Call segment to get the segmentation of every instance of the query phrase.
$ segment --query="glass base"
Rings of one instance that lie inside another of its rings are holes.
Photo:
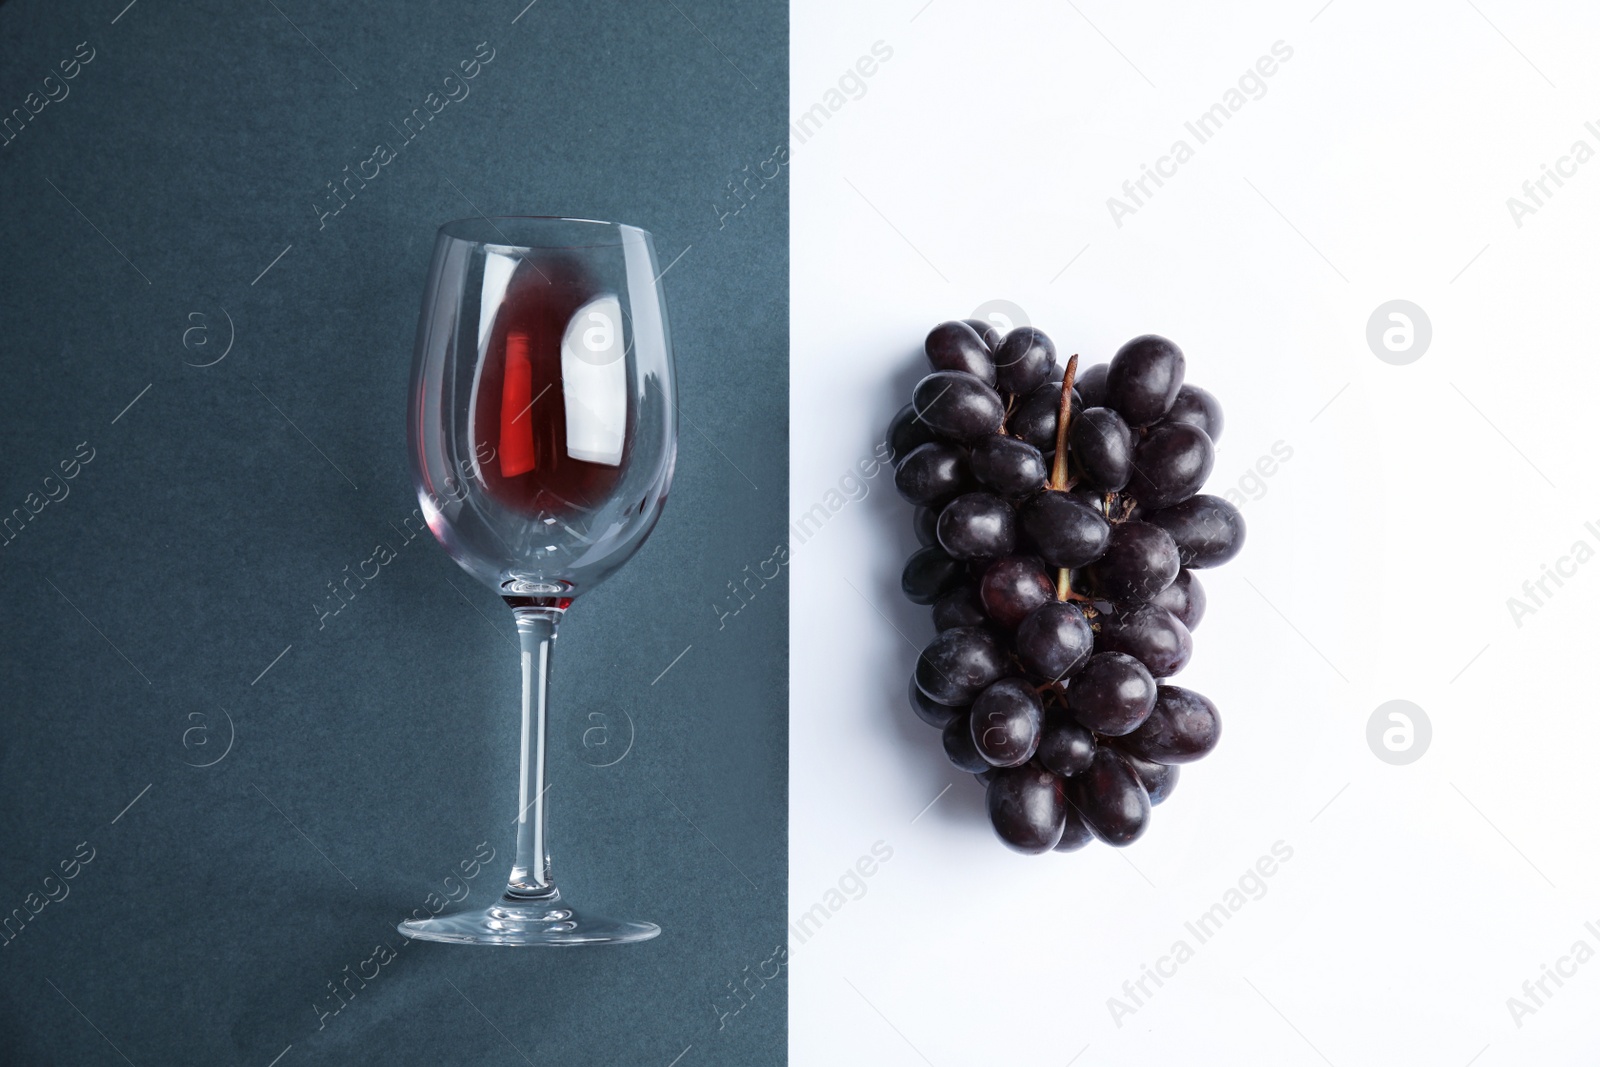
[[[471,944],[556,947],[597,944],[620,944],[645,941],[660,935],[660,928],[650,922],[618,920],[580,914],[564,904],[557,893],[543,900],[515,900],[505,897],[488,908],[399,923],[397,928],[402,935],[415,940]]]

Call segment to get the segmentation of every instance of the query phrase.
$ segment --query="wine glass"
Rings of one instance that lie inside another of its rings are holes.
[[[672,479],[676,453],[674,373],[664,297],[650,233],[635,227],[591,220],[538,217],[481,217],[450,222],[439,229],[419,322],[410,389],[408,433],[412,470],[424,517],[434,535],[460,566],[500,594],[514,614],[522,668],[521,736],[515,858],[504,894],[488,908],[399,923],[400,933],[419,940],[515,945],[570,945],[643,941],[661,932],[655,924],[587,916],[566,905],[552,878],[546,841],[547,717],[551,655],[559,623],[574,598],[614,572],[642,545],[661,513]]]

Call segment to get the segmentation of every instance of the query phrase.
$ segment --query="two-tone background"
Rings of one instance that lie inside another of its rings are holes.
[[[8,2],[1,15],[0,121],[0,521],[22,509],[0,544],[0,918],[0,1045],[14,1063],[293,1063],[966,1064],[1566,1064],[1591,1060],[1600,983],[1600,888],[1587,757],[1600,741],[1588,682],[1600,565],[1600,502],[1587,447],[1597,375],[1588,321],[1600,210],[1600,23],[1587,9],[1471,0],[979,5],[944,0],[740,5],[680,0],[615,9],[560,0],[347,6]],[[984,825],[980,792],[904,705],[904,679],[931,626],[896,590],[911,516],[873,460],[884,425],[919,373],[919,339],[933,321],[977,313],[1026,318],[1093,363],[1141,331],[1171,335],[1229,416],[1209,490],[1241,501],[1251,537],[1241,558],[1204,578],[1211,604],[1183,682],[1216,700],[1226,723],[1221,749],[1189,770],[1135,847],[1038,858],[1008,855]],[[550,954],[404,945],[391,926],[414,908],[495,893],[509,843],[515,666],[502,609],[425,540],[410,541],[401,416],[412,332],[434,225],[480,211],[578,214],[633,222],[656,233],[673,318],[684,419],[674,499],[643,553],[570,615],[558,653],[552,801],[557,875],[587,907],[661,922],[663,937],[635,948]],[[348,203],[330,192],[418,107],[438,111]],[[330,590],[383,542],[398,557],[335,614]]]
[[[786,11],[782,4],[675,2],[614,10],[563,1],[367,4],[11,1],[0,7],[0,116],[0,241],[0,637],[0,1059],[9,1064],[758,1063],[783,1059],[785,1000],[774,991],[723,1028],[713,1004],[784,941],[786,591],[775,585],[724,630],[708,601],[783,538],[786,492],[787,202],[770,193],[724,222],[716,207],[786,136]],[[575,215],[629,222],[654,232],[675,331],[683,431],[671,504],[644,551],[567,616],[557,654],[549,795],[556,874],[571,896],[593,912],[656,920],[665,933],[644,947],[576,952],[484,951],[403,941],[393,924],[417,910],[486,903],[504,887],[515,811],[517,662],[509,613],[419,530],[405,457],[404,415],[413,333],[436,226],[482,212]],[[371,177],[376,144],[393,154]],[[394,555],[372,576],[377,545]]]

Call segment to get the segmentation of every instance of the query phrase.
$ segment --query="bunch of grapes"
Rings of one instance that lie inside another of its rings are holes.
[[[1165,682],[1185,667],[1207,601],[1194,571],[1228,562],[1241,548],[1245,530],[1239,511],[1224,499],[1198,493],[1213,466],[1213,446],[1224,420],[1213,395],[1184,381],[1185,356],[1166,338],[1147,334],[1126,343],[1111,360],[1078,374],[1075,354],[1061,369],[1051,339],[1030,326],[1003,334],[983,320],[942,322],[925,339],[932,369],[888,428],[897,489],[914,506],[919,548],[905,565],[901,588],[912,602],[931,606],[938,634],[918,657],[909,698],[916,715],[941,730],[950,761],[986,782],[989,819],[1004,844],[1024,853],[1077,850],[1094,837],[1116,846],[1127,846],[1145,832],[1153,806],[1171,794],[1182,765],[1211,752],[1221,734],[1217,708],[1203,695]]]

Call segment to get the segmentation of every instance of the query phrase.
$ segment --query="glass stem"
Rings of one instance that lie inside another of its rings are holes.
[[[552,879],[546,835],[546,803],[549,786],[546,775],[547,720],[551,657],[562,611],[556,608],[522,607],[513,609],[520,646],[522,684],[520,761],[515,859],[505,896],[510,902],[559,900],[559,894]]]

